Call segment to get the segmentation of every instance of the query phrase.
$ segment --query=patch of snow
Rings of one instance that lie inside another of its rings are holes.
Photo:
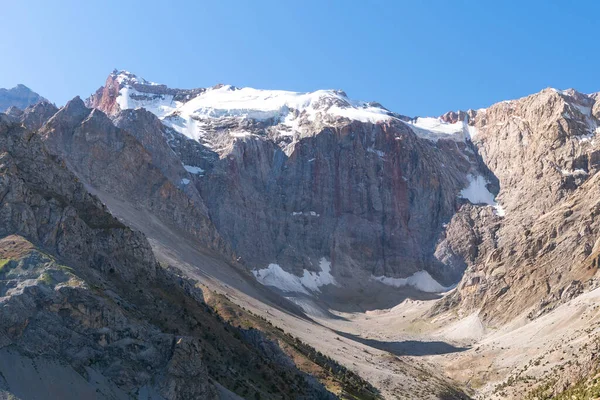
[[[445,287],[438,283],[426,270],[421,270],[406,278],[394,278],[383,276],[371,276],[371,279],[378,281],[389,286],[398,287],[411,286],[420,291],[431,293],[441,293],[451,289],[455,286]]]
[[[252,271],[258,282],[266,286],[273,286],[285,292],[297,292],[307,294],[309,294],[305,287],[301,284],[300,277],[283,270],[278,264],[268,264],[268,268]]]
[[[162,118],[171,113],[179,106],[182,104],[173,100],[173,95],[168,95],[145,93],[140,92],[129,86],[123,86],[120,90],[116,101],[121,110],[144,108],[148,111],[154,114],[159,118]]]
[[[204,135],[207,124],[212,120],[232,118],[251,119],[259,121],[271,120],[275,124],[281,124],[285,129],[279,131],[282,136],[293,136],[300,130],[301,122],[307,120],[311,122],[316,120],[325,121],[323,117],[330,116],[371,123],[396,119],[385,108],[370,103],[349,99],[343,92],[332,90],[322,90],[305,93],[277,90],[261,90],[250,88],[237,88],[228,85],[206,90],[186,102],[174,101],[173,95],[168,95],[138,92],[132,85],[137,84],[157,85],[125,72],[116,79],[122,84],[117,101],[121,109],[133,109],[142,107],[155,114],[167,125],[191,139],[200,140]],[[235,137],[247,136],[246,133],[230,133]]]
[[[305,287],[312,291],[320,292],[319,288],[322,286],[331,285],[337,285],[335,279],[331,273],[331,262],[327,261],[325,258],[321,258],[319,264],[321,272],[312,272],[305,269],[303,275],[300,279],[301,284]]]
[[[495,211],[494,211],[497,216],[504,217],[505,215],[505,211],[503,207],[500,204],[496,203],[497,204],[493,206]]]
[[[495,201],[495,197],[487,188],[488,181],[483,176],[479,175],[478,176],[468,175],[469,183],[467,187],[461,190],[459,196],[470,201],[473,204],[486,204],[493,207],[496,215],[501,216],[505,216],[505,211],[501,205]]]
[[[181,179],[181,183],[184,185],[188,185],[190,182],[190,180],[186,178],[182,178],[184,179]]]
[[[123,70],[117,73],[115,71],[113,74],[114,77],[116,74],[116,81],[121,84],[125,83],[126,84],[130,83],[156,86],[160,85],[157,83],[148,81],[142,78],[138,78],[137,76],[126,70]]]
[[[320,292],[320,287],[328,285],[338,285],[331,273],[331,263],[322,257],[319,264],[321,272],[312,272],[305,269],[302,276],[297,276],[284,270],[277,264],[271,264],[266,268],[252,271],[258,282],[266,286],[273,286],[284,292],[292,292],[303,293],[309,295],[313,292]]]
[[[184,165],[184,169],[190,173],[193,174],[200,174],[204,173],[204,170],[201,168],[196,166]]]
[[[434,141],[441,139],[451,139],[457,141],[465,141],[467,138],[472,139],[477,135],[477,129],[473,126],[468,125],[467,118],[462,121],[458,121],[455,123],[448,123],[438,118],[427,117],[423,118],[419,117],[416,120],[405,122],[413,131],[419,137]]]
[[[588,175],[588,172],[582,169],[576,169],[571,171],[569,170],[561,169],[561,174],[564,176],[586,175]]]
[[[351,100],[339,92],[331,90],[322,90],[306,93],[301,93],[278,90],[261,90],[250,88],[235,88],[231,86],[224,86],[217,89],[208,90],[188,102],[179,109],[181,114],[194,115],[201,118],[243,117],[258,120],[264,120],[275,118],[282,120],[289,116],[291,109],[307,112],[312,117],[319,111],[325,111],[335,115],[365,122],[376,122],[392,118],[385,109],[367,105],[367,103]],[[337,105],[330,105],[333,101]]]
[[[248,132],[236,131],[228,133],[231,137],[240,138],[251,136],[252,136],[252,134]]]
[[[299,211],[297,212],[292,212],[291,215],[294,216],[299,216],[304,215],[309,216],[318,217],[321,215],[314,211],[309,211],[301,212],[303,211]]]

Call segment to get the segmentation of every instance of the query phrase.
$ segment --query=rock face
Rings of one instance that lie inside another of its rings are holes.
[[[3,112],[7,110],[11,107],[15,107],[22,110],[30,106],[40,102],[48,102],[48,101],[27,87],[21,84],[20,84],[11,89],[6,89],[0,88],[0,112]]]
[[[101,198],[104,192],[137,207],[144,207],[166,223],[193,235],[209,248],[227,255],[232,254],[214,228],[202,199],[193,185],[189,185],[191,177],[164,139],[160,123],[154,116],[143,110],[128,110],[118,117],[119,124],[131,128],[128,132],[117,127],[98,109],[88,109],[80,99],[76,98],[50,118],[40,132],[51,150],[66,159],[83,181],[98,191]]]
[[[64,161],[46,150],[42,134],[29,131],[9,117],[0,113],[0,309],[0,397],[5,398],[125,399],[132,398],[177,399],[214,399],[231,394],[225,387],[253,398],[273,396],[277,398],[331,398],[324,388],[298,371],[290,361],[282,364],[280,353],[272,360],[237,328],[227,325],[204,304],[201,291],[170,269],[165,269],[158,264],[144,235],[127,227],[113,217],[96,197],[90,194]],[[72,135],[71,124],[80,125],[85,118],[96,129],[102,122],[81,104],[73,103],[62,110],[69,116],[57,115],[51,126],[67,135]],[[94,130],[82,129],[91,136]],[[120,132],[113,126],[113,134]]]
[[[162,122],[164,135],[175,154],[195,172],[191,177],[217,231],[250,269],[261,269],[272,263],[297,276],[320,272],[319,259],[329,260],[334,277],[349,284],[376,276],[405,278],[423,269],[445,286],[462,279],[457,290],[438,304],[437,312],[455,307],[462,313],[480,310],[484,322],[506,321],[526,311],[532,318],[596,285],[595,275],[598,229],[595,220],[595,178],[600,158],[595,138],[600,114],[596,95],[550,89],[522,99],[498,103],[487,109],[450,112],[438,118],[407,118],[389,111],[378,104],[352,101],[340,91],[322,91],[306,94],[221,87],[180,91],[148,82],[127,73],[111,73],[105,86],[87,101],[90,106],[100,108],[123,126],[122,109],[146,108]],[[519,296],[524,290],[532,295]]]
[[[132,132],[162,129],[166,141],[191,175],[191,181],[198,191],[219,234],[250,269],[259,269],[273,263],[300,277],[304,270],[320,273],[319,261],[323,258],[331,262],[334,275],[352,284],[374,276],[405,278],[423,269],[447,286],[459,280],[466,264],[447,259],[440,261],[433,255],[442,228],[464,201],[459,195],[475,176],[494,182],[471,143],[452,134],[434,135],[412,127],[407,118],[389,111],[378,104],[352,101],[341,91],[322,91],[304,94],[222,86],[206,89],[178,90],[151,83],[125,72],[113,72],[103,87],[87,101],[88,105],[106,112],[120,127]],[[131,119],[132,113],[142,113],[140,106],[155,114],[162,123]],[[156,148],[153,143],[144,143],[145,149]]]
[[[596,285],[599,225],[596,217],[598,205],[598,145],[595,138],[598,133],[597,95],[588,96],[572,91],[546,89],[540,93],[514,101],[500,103],[478,112],[470,122],[476,126],[478,134],[473,140],[485,163],[499,180],[500,188],[498,198],[506,212],[505,218],[498,219],[470,207],[462,208],[449,224],[443,246],[450,254],[466,261],[469,267],[457,290],[440,305],[441,309],[456,304],[464,312],[481,309],[483,317],[492,322],[506,321],[525,311],[533,318]]]

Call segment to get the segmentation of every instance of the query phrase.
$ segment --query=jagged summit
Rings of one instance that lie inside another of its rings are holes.
[[[48,102],[48,100],[38,94],[22,84],[19,84],[10,89],[0,88],[0,112],[3,112],[7,110],[11,107],[16,107],[22,110],[31,105],[41,102]]]

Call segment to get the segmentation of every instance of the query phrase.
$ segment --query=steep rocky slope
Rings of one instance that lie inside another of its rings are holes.
[[[161,130],[155,125],[159,123],[154,116],[142,110],[131,111],[121,116],[127,121],[136,121],[139,128],[126,131],[119,129],[99,110],[86,108],[80,99],[76,97],[49,119],[40,132],[51,150],[65,159],[86,184],[98,191],[108,193],[137,207],[144,207],[167,223],[200,239],[207,248],[217,250],[226,256],[231,253],[227,246],[220,238],[209,218],[207,210],[197,190],[188,184],[190,180],[190,173],[186,171],[164,140]]]
[[[112,216],[97,198],[89,194],[77,177],[66,168],[65,162],[47,152],[39,134],[26,130],[7,116],[0,114],[0,263],[0,392],[3,398],[96,398],[100,399],[141,398],[166,399],[217,398],[235,399],[234,391],[249,398],[330,398],[331,394],[312,378],[298,370],[276,345],[265,340],[256,341],[252,333],[227,324],[204,303],[202,290],[173,270],[160,266],[143,234],[131,230]],[[271,353],[265,353],[262,346],[270,345]]]
[[[596,281],[599,226],[597,217],[598,199],[598,146],[596,138],[598,123],[595,96],[588,96],[572,91],[546,90],[522,99],[496,104],[488,109],[479,111],[470,122],[477,127],[477,134],[473,140],[483,160],[498,179],[500,185],[499,200],[506,211],[505,217],[498,220],[481,211],[466,207],[454,216],[447,229],[445,246],[454,250],[450,252],[468,261],[469,267],[457,291],[443,300],[441,307],[459,303],[461,311],[483,310],[481,314],[490,323],[506,322],[527,310],[533,318],[597,285]]]

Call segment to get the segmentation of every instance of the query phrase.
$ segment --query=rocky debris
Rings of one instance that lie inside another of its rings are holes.
[[[27,87],[21,84],[9,89],[0,88],[0,112],[3,112],[13,107],[23,110],[29,106],[33,105],[40,102],[48,102],[48,101]]]

